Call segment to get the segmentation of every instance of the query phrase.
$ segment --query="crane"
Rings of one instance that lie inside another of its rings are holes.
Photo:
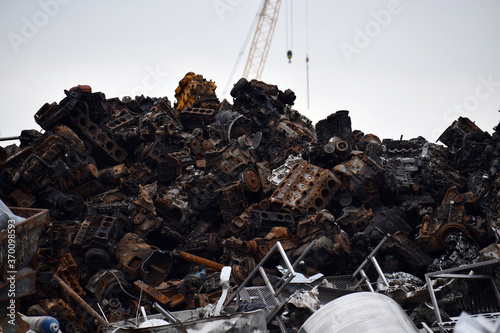
[[[253,23],[240,51],[236,62],[234,65],[222,94],[226,95],[237,68],[249,42],[251,33],[254,31],[252,42],[243,74],[243,77],[249,80],[254,79],[260,80],[264,67],[271,43],[279,14],[282,0],[263,0],[262,4],[259,9]],[[291,63],[292,54],[292,50],[288,48],[290,41],[293,46],[293,0],[290,0],[291,11],[286,13],[287,22],[286,26],[287,36],[287,58]],[[307,74],[309,58],[307,54],[306,60],[307,64]],[[291,25],[288,24],[288,18],[289,14],[291,19]],[[288,33],[290,27],[292,37],[289,38]],[[306,85],[309,86],[309,81]]]
[[[248,79],[255,78],[260,80],[269,50],[276,25],[281,5],[281,0],[264,0],[264,1],[252,42],[245,67],[243,77]]]
[[[260,80],[271,42],[276,25],[279,12],[282,0],[263,0],[247,35],[226,83],[222,94],[225,96],[231,84],[237,69],[253,32],[253,39],[252,44],[245,67],[243,76],[247,79],[251,79],[255,78]]]

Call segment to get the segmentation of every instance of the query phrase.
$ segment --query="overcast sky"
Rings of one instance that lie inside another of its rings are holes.
[[[350,110],[353,128],[385,138],[412,138],[420,135],[433,142],[458,116],[467,116],[484,130],[490,132],[499,121],[500,95],[500,0],[398,0],[384,1],[310,0],[306,8],[306,0],[293,0],[293,20],[290,14],[288,35],[293,37],[293,58],[290,64],[286,57],[287,47],[286,10],[292,7],[290,0],[283,0],[278,21],[262,78],[266,83],[275,84],[282,90],[289,88],[295,91],[297,98],[294,108],[315,123],[338,110]],[[218,87],[216,91],[221,101],[224,87],[262,0],[188,0],[184,1],[112,0],[107,1],[47,0],[34,1],[2,0],[0,4],[0,29],[2,36],[0,44],[0,111],[2,116],[0,131],[2,136],[16,136],[24,129],[40,129],[32,117],[45,102],[58,102],[65,97],[63,90],[79,84],[86,84],[110,98],[143,93],[153,97],[167,97],[174,103],[174,90],[187,72],[192,71],[214,81]],[[306,77],[306,51],[310,59],[310,108],[307,107]],[[242,76],[246,53],[232,81],[236,82]]]

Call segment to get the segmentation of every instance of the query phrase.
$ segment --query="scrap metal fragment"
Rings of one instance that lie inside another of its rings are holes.
[[[245,211],[248,206],[246,197],[243,191],[243,188],[240,181],[235,182],[235,183],[224,188],[222,188],[216,191],[217,195],[217,199],[219,204],[224,221],[229,222],[236,218],[238,216]]]
[[[118,243],[115,250],[115,254],[118,263],[117,267],[129,275],[141,279],[151,286],[156,286],[163,282],[168,275],[172,265],[172,259],[170,253],[165,252],[154,246],[147,244],[144,240],[134,233],[127,233]]]
[[[89,280],[85,288],[89,291],[94,294],[98,302],[109,304],[114,308],[118,307],[117,303],[121,301],[127,300],[130,296],[126,294],[129,287],[128,281],[126,281],[122,272],[113,268],[108,269],[102,269],[96,272]]]
[[[315,213],[325,208],[329,203],[340,186],[341,182],[330,170],[326,170],[311,164],[305,161],[295,165],[284,179],[270,198],[270,201],[281,205],[282,209],[290,211],[292,214],[305,213]]]
[[[342,182],[342,189],[352,194],[352,196],[358,198],[363,204],[373,204],[379,197],[378,189],[382,183],[382,175],[383,169],[374,160],[363,154],[354,154],[350,160],[334,167],[333,170]]]
[[[183,79],[179,81],[179,85],[175,91],[175,97],[177,100],[177,110],[181,111],[186,107],[215,108],[218,103],[219,102],[215,93],[216,86],[214,82],[205,80],[202,75],[198,75],[192,72],[188,72]]]
[[[58,274],[62,276],[62,278],[66,283],[69,286],[80,296],[85,296],[85,293],[79,282],[80,275],[78,274],[77,265],[70,253],[67,253],[64,257],[60,259],[60,263],[58,269]]]
[[[433,214],[426,214],[423,219],[419,232],[416,238],[417,243],[428,252],[444,249],[446,237],[451,234],[461,234],[468,237],[469,233],[467,226],[472,217],[467,214],[466,206],[470,209],[474,208],[476,204],[475,198],[472,192],[459,194],[456,187],[452,187],[447,192],[441,204]]]

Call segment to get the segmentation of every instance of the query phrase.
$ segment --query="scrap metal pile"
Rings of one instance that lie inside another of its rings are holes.
[[[338,111],[315,124],[293,108],[295,93],[255,80],[240,79],[231,90],[232,102],[217,99],[214,83],[190,72],[179,83],[174,106],[166,97],[106,98],[103,93],[93,92],[89,86],[78,86],[65,91],[66,97],[58,103],[44,104],[34,117],[44,131],[26,130],[21,133],[20,144],[0,149],[0,199],[10,207],[43,208],[51,211],[39,238],[37,259],[31,265],[37,273],[30,276],[26,296],[16,302],[16,311],[28,316],[51,316],[59,320],[61,332],[94,332],[110,323],[125,320],[134,321],[142,306],[147,315],[158,314],[154,302],[169,311],[192,310],[216,303],[220,297],[219,273],[224,266],[231,266],[230,295],[278,241],[292,263],[300,257],[294,268],[305,275],[343,276],[353,274],[382,240],[375,267],[363,271],[372,288],[394,297],[416,324],[436,325],[428,291],[423,292],[425,274],[500,257],[498,245],[500,226],[500,125],[489,135],[467,118],[459,118],[438,139],[447,147],[429,142],[421,137],[408,140],[380,140],[377,136],[352,129],[348,111]],[[437,300],[444,315],[457,316],[463,308],[472,313],[500,312],[500,303],[486,299],[496,285],[469,285],[442,278]],[[289,304],[280,315],[288,328],[296,330],[314,310]],[[284,261],[272,255],[263,268],[269,276],[282,276],[276,267]],[[253,286],[265,285],[268,281],[259,277],[252,279]],[[268,322],[268,329],[278,330],[275,320]],[[2,258],[2,272],[9,271]],[[9,282],[0,280],[0,288]]]

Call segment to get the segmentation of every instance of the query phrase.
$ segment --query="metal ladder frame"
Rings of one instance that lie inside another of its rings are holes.
[[[236,305],[239,306],[241,300],[250,302],[251,298],[245,288],[259,271],[267,288],[275,301],[276,305],[266,316],[266,323],[269,323],[272,319],[276,320],[282,333],[287,333],[287,329],[283,322],[278,315],[288,300],[280,301],[281,300],[277,297],[296,275],[294,268],[296,267],[316,242],[317,241],[312,241],[295,261],[293,264],[291,264],[280,242],[278,240],[274,245],[247,277],[238,287],[234,293],[228,298],[224,304],[224,308],[231,303],[236,297]],[[287,269],[280,282],[276,285],[276,290],[272,285],[263,267],[263,266],[277,249],[281,255]]]

